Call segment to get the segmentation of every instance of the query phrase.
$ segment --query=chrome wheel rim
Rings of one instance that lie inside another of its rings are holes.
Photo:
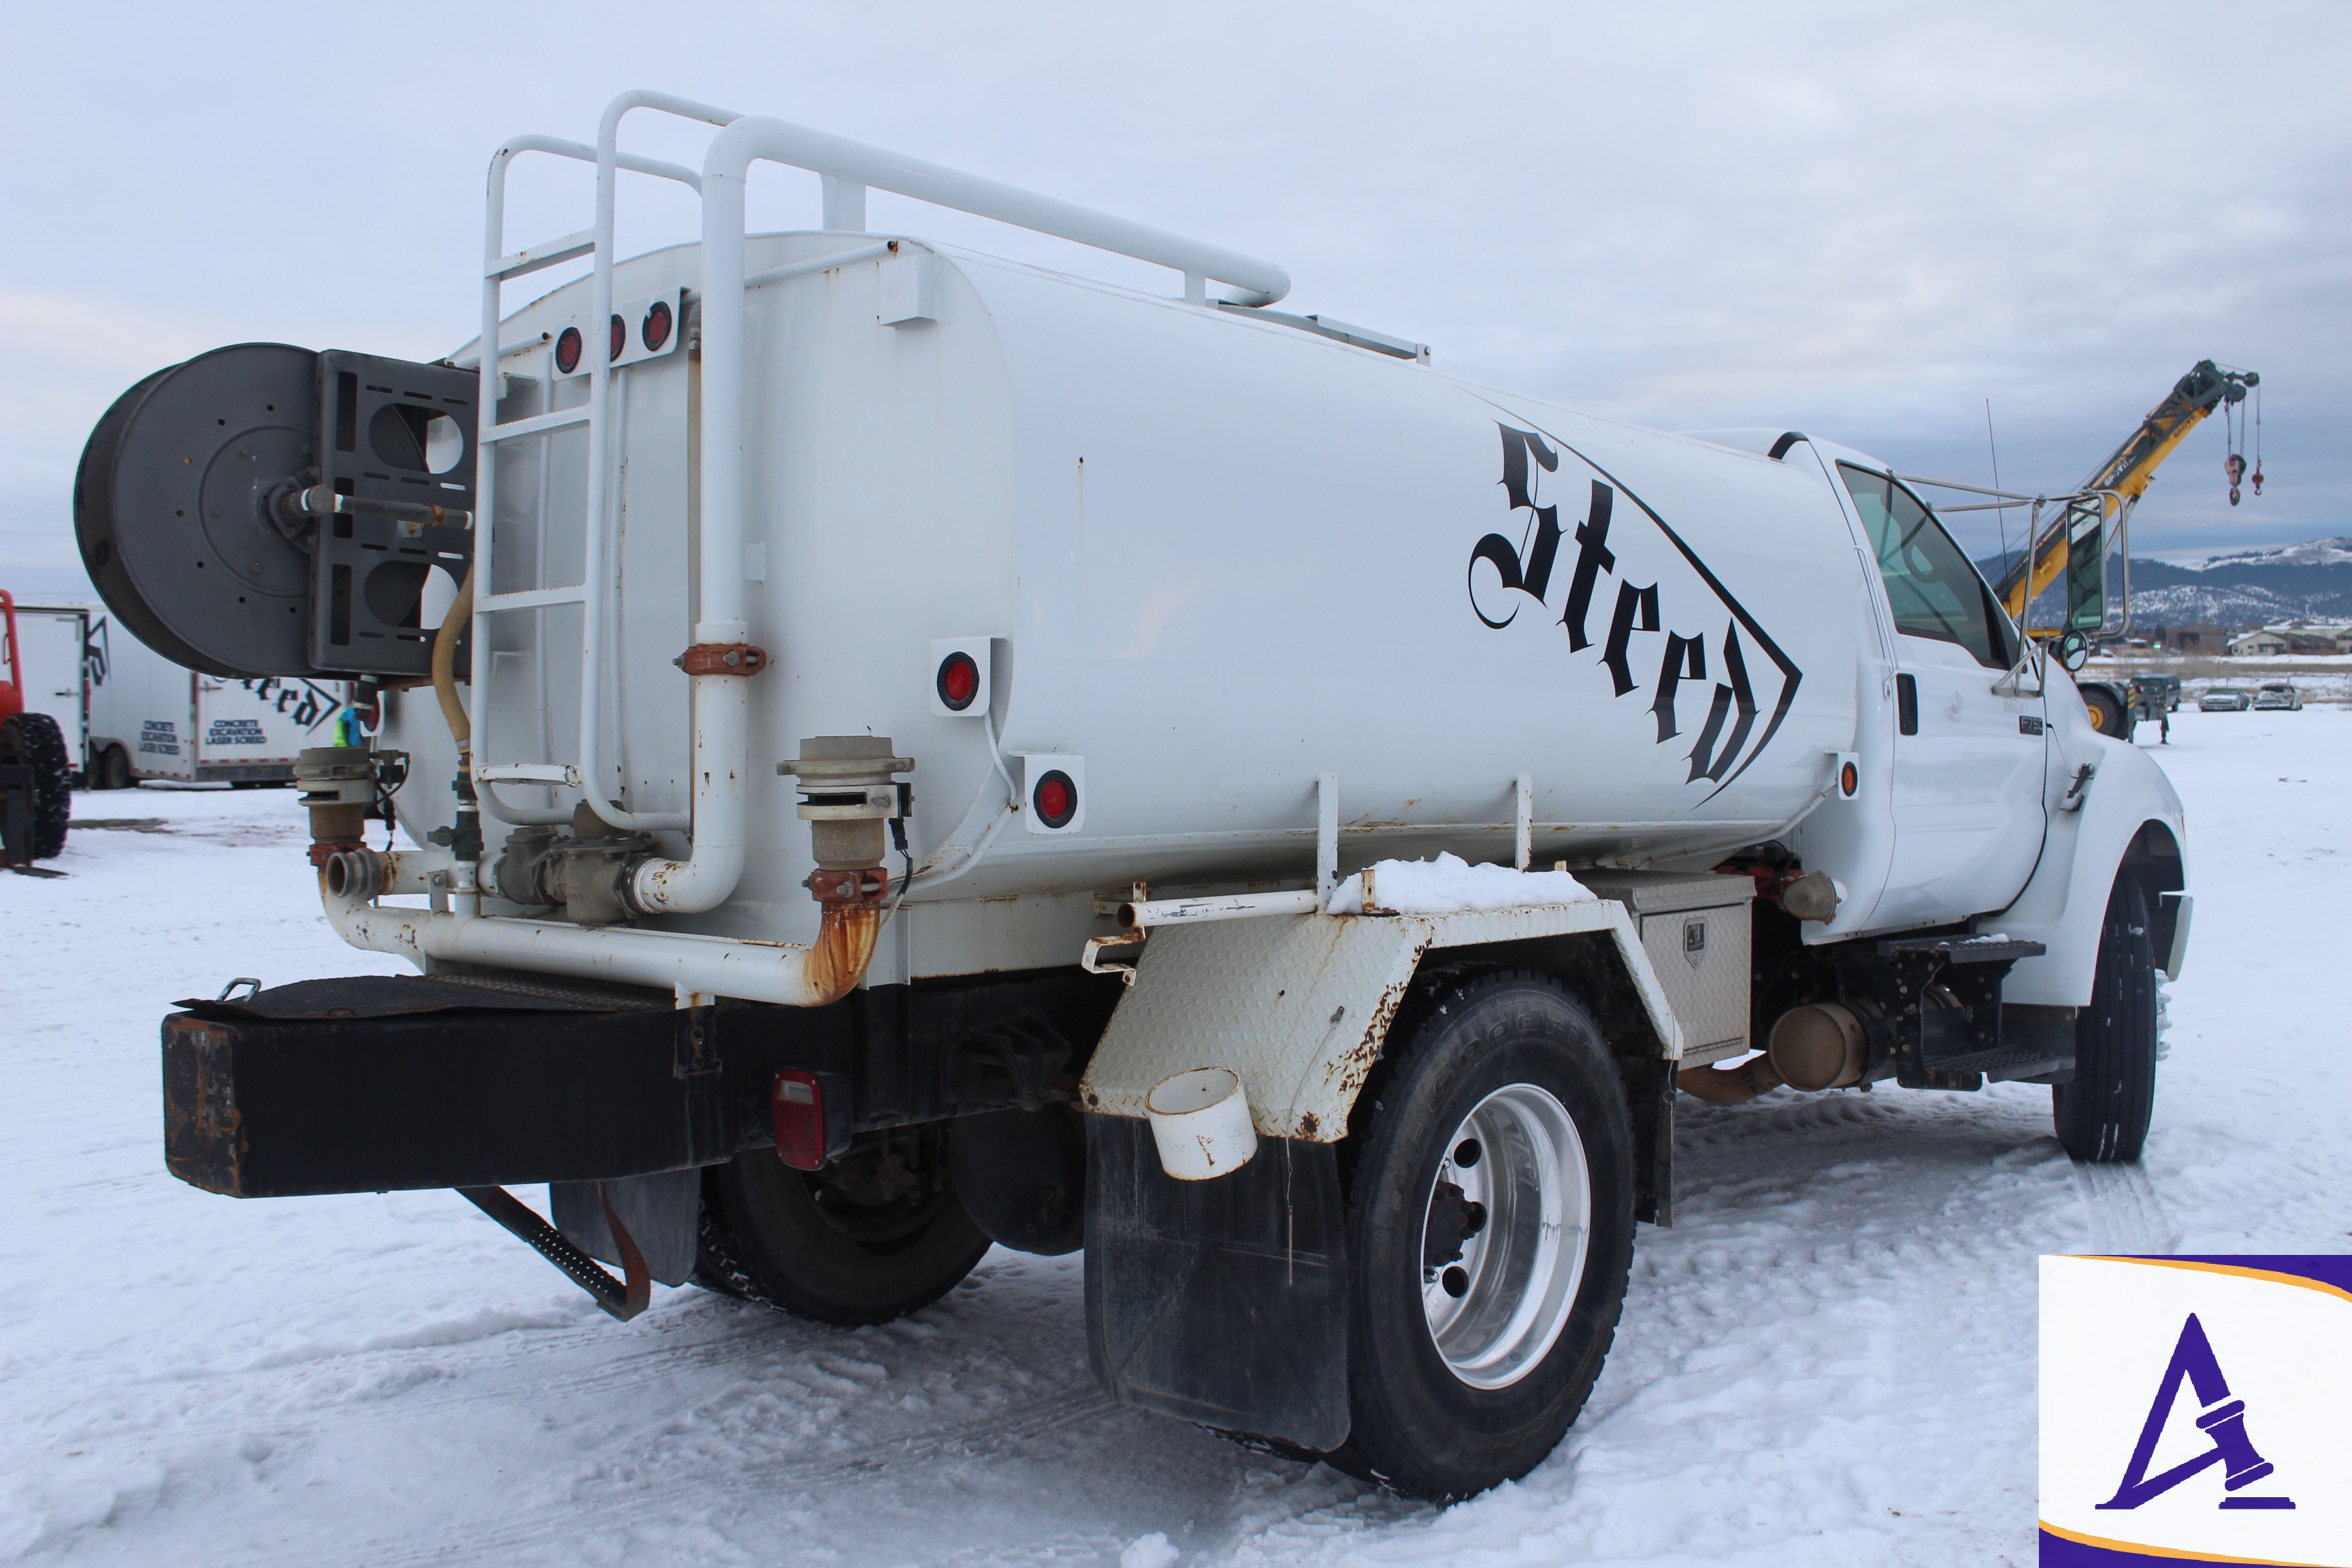
[[[1535,1370],[1557,1342],[1573,1310],[1587,1256],[1592,1197],[1584,1152],[1573,1120],[1559,1100],[1541,1087],[1522,1083],[1505,1086],[1484,1098],[1456,1129],[1427,1185],[1421,1252],[1422,1292],[1427,1325],[1434,1345],[1456,1379],[1474,1387],[1495,1390],[1513,1384]]]

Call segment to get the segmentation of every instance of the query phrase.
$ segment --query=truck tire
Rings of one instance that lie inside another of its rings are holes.
[[[767,1307],[832,1324],[860,1325],[888,1321],[927,1306],[965,1277],[992,1245],[966,1213],[941,1165],[915,1190],[870,1202],[858,1179],[889,1157],[886,1144],[861,1140],[862,1146],[822,1173],[808,1173],[785,1166],[772,1148],[754,1149],[706,1172],[696,1284]]]
[[[61,731],[55,719],[44,713],[21,712],[0,723],[0,762],[30,764],[34,772],[34,793],[31,858],[37,860],[53,858],[61,853],[66,842],[71,806],[72,762]]]
[[[1344,1160],[1350,1260],[1349,1441],[1327,1459],[1341,1470],[1414,1497],[1450,1501],[1524,1475],[1554,1449],[1582,1408],[1604,1362],[1624,1300],[1634,1236],[1634,1144],[1621,1076],[1589,1012],[1553,979],[1514,972],[1467,981],[1434,1000],[1360,1100]]]
[[[2073,1159],[2094,1163],[2126,1163],[2139,1160],[2152,1116],[2158,1046],[2154,942],[2145,891],[2138,880],[2127,876],[2117,880],[2105,912],[2091,1002],[2076,1017],[2076,1059],[2074,1080],[2053,1087],[2053,1120],[2060,1142]]]
[[[98,775],[95,787],[101,790],[119,790],[130,788],[134,784],[129,756],[121,746],[110,746],[104,750],[96,771]]]
[[[2110,691],[2097,685],[2083,688],[2081,691],[2094,730],[2104,735],[2127,742],[2132,740],[2135,726],[2128,709]]]

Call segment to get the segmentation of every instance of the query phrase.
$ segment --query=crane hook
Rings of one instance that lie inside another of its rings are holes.
[[[2232,506],[2239,505],[2241,497],[2240,487],[2246,471],[2246,464],[2242,455],[2231,451],[2225,459],[2225,471],[2229,479],[2229,492],[2230,501]]]

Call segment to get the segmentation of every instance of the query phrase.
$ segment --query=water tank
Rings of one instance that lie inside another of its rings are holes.
[[[976,838],[1006,800],[990,727],[1016,780],[1067,757],[1076,824],[1055,832],[1032,810],[999,831],[977,866],[949,880],[954,852],[910,893],[918,971],[983,968],[948,931],[1021,921],[1022,899],[1310,877],[1318,775],[1338,775],[1345,865],[1449,849],[1474,860],[1511,858],[1516,780],[1532,774],[1536,859],[1627,863],[1714,854],[1773,835],[1824,788],[1831,753],[1853,748],[1863,562],[1819,468],[1603,420],[1238,310],[1150,296],[957,249],[902,241],[896,252],[751,289],[746,553],[750,635],[772,661],[751,683],[751,865],[730,901],[677,927],[771,940],[807,940],[817,912],[800,883],[814,865],[793,779],[775,773],[806,736],[873,733],[914,760],[913,860]],[[646,813],[688,806],[687,680],[673,662],[690,640],[697,522],[696,247],[622,263],[614,292],[630,344],[616,375],[610,640],[592,795]],[[496,616],[482,763],[576,761],[581,613],[562,605]],[[511,594],[580,578],[586,434],[577,426],[498,447],[493,590]],[[586,377],[557,363],[566,329],[587,326],[584,279],[509,318],[501,422],[584,401]],[[451,751],[428,690],[395,702],[385,742],[419,753],[418,779],[446,778]],[[876,237],[791,233],[751,241],[752,273],[871,243]],[[940,647],[981,652],[988,687],[963,714],[940,703]],[[648,355],[636,331],[650,304],[676,301],[679,342]],[[447,818],[446,791],[410,787],[402,803],[412,833]],[[509,806],[553,808],[569,796],[507,784]]]

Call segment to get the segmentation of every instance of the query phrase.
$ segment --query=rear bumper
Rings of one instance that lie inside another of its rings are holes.
[[[438,997],[431,1009],[384,1016],[247,1017],[217,1005],[168,1016],[162,1029],[166,1166],[174,1176],[207,1191],[247,1197],[527,1184],[629,1176],[715,1163],[772,1139],[769,1098],[776,1072],[801,1042],[751,1007],[600,1010],[583,1006],[451,1005]],[[364,977],[316,984],[348,987],[354,1015],[380,1005],[383,987],[429,993],[431,981]],[[822,1031],[823,1013],[797,1023]]]

